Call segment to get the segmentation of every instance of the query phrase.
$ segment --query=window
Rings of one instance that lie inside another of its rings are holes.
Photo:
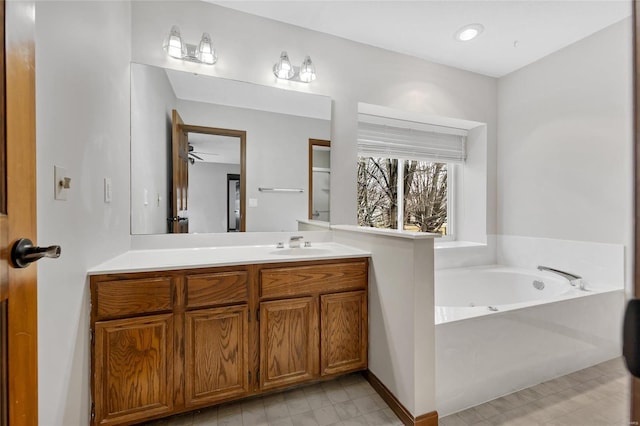
[[[437,233],[453,238],[453,173],[455,165],[463,163],[466,158],[466,140],[468,133],[466,129],[429,123],[412,119],[404,119],[360,111],[359,105],[358,124],[358,225],[365,226]]]
[[[449,200],[448,170],[452,166],[446,163],[439,162],[360,156],[358,163],[358,225],[363,226],[440,233],[445,236],[450,234],[450,225],[449,214],[451,210]]]

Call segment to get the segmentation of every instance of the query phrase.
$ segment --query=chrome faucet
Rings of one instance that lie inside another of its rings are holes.
[[[299,248],[303,239],[303,236],[291,236],[289,242],[289,247],[292,248]]]
[[[581,276],[560,270],[553,268],[545,266],[540,265],[536,268],[541,271],[548,271],[559,275],[563,277],[568,280],[571,285],[574,286],[578,285],[581,290],[585,290],[584,283]]]

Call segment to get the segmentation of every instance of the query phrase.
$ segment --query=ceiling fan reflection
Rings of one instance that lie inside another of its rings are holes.
[[[190,164],[194,164],[196,160],[202,161],[206,161],[205,159],[200,156],[200,155],[211,156],[217,156],[220,154],[208,152],[203,152],[195,151],[194,146],[190,144],[188,146],[188,155]]]

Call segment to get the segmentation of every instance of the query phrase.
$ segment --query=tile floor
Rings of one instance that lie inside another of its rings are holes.
[[[629,399],[629,380],[622,359],[618,358],[535,386],[439,419],[439,426],[536,425],[553,426],[619,426],[628,425]],[[216,407],[148,423],[147,426],[271,426],[386,425],[401,426],[401,422],[360,374],[352,374],[333,381],[312,385],[281,393]]]
[[[440,419],[439,426],[483,426],[494,425],[535,426],[539,425],[550,426],[618,426],[629,425],[629,393],[630,385],[627,371],[621,358],[617,358],[577,372],[542,383]]]
[[[172,418],[148,423],[147,426],[315,426],[342,425],[346,426],[377,425],[402,426],[402,423],[360,373],[355,373],[330,381],[303,387],[292,390],[202,410],[198,412],[176,416]]]

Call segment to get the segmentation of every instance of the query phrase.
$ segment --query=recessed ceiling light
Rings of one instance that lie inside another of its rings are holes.
[[[472,24],[466,25],[458,30],[455,34],[455,39],[459,41],[469,41],[475,38],[483,32],[485,26],[475,23],[477,24]]]

